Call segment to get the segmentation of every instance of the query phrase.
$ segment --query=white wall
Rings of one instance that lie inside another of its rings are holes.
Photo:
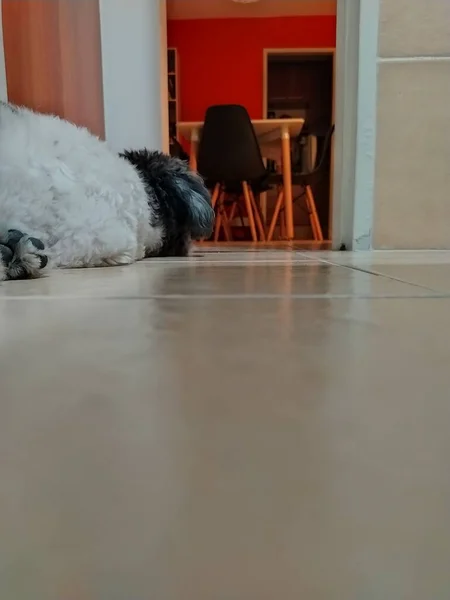
[[[375,169],[376,136],[377,116],[377,66],[378,44],[379,0],[360,0],[359,29],[358,86],[358,101],[356,113],[356,131],[355,192],[354,201],[353,250],[370,250],[372,246]]]
[[[7,94],[6,77],[5,66],[4,51],[3,38],[2,15],[1,4],[2,4],[1,0],[0,1],[0,100],[7,100]]]
[[[349,249],[358,250],[369,250],[372,246],[373,205],[374,195],[374,179],[377,94],[376,90],[377,72],[377,49],[379,0],[338,0],[337,22],[336,71],[336,130],[334,150],[333,237],[333,247],[338,250],[342,243]]]
[[[106,139],[114,150],[119,151],[125,148],[141,148],[166,149],[165,115],[167,108],[165,93],[167,86],[167,78],[165,73],[167,61],[167,45],[165,33],[165,0],[100,0],[101,38]],[[161,92],[161,81],[166,82]]]
[[[168,107],[169,103],[168,84],[167,38],[167,13],[166,0],[160,0],[160,33],[161,37],[160,44],[161,49],[160,64],[160,78],[161,112],[162,142],[162,150],[167,153],[169,153],[169,112]]]

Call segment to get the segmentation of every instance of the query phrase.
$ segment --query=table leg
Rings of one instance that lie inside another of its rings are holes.
[[[283,126],[281,131],[282,153],[283,177],[284,196],[285,206],[286,229],[287,239],[291,241],[295,236],[294,230],[293,207],[292,183],[291,160],[290,135],[288,126]]]
[[[197,169],[197,156],[199,141],[199,132],[197,128],[193,128],[191,134],[190,162],[189,163],[191,170],[196,171]]]

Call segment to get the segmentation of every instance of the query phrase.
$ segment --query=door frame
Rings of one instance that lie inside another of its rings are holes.
[[[371,250],[372,244],[376,141],[377,105],[378,30],[379,24],[380,0],[337,0],[336,70],[335,109],[336,128],[334,138],[335,157],[334,164],[333,213],[332,217],[333,229],[332,247],[337,250],[343,246],[348,250]]]
[[[268,101],[268,66],[269,56],[276,54],[283,54],[296,56],[309,55],[324,55],[332,57],[332,77],[333,79],[331,117],[334,124],[335,120],[335,108],[336,86],[336,48],[324,47],[320,48],[275,48],[277,49],[267,48],[263,49],[263,118],[266,118]],[[331,144],[330,181],[328,209],[328,230],[326,240],[333,240],[333,204],[334,196],[333,192],[334,186],[334,135]]]
[[[337,250],[343,247],[348,250],[372,250],[373,215],[375,184],[375,172],[377,105],[378,33],[380,10],[380,0],[337,0],[337,19],[335,55],[334,116],[336,127],[333,139],[333,157],[332,190],[330,204],[332,208],[331,220],[332,248]],[[317,53],[321,49],[306,49]]]
[[[0,101],[7,101],[7,87],[6,70],[4,50],[3,36],[2,13],[2,0],[0,0]]]

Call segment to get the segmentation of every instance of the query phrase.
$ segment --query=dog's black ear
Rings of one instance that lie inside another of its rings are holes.
[[[189,169],[187,163],[181,160],[156,151],[149,151],[144,149],[139,151],[126,151],[121,155],[134,165],[147,185],[149,197],[153,194],[157,201],[156,211],[161,215],[163,221],[173,220],[179,229],[187,231],[193,239],[206,238],[211,235],[214,223],[214,212],[211,205],[210,195],[201,178],[198,174]]]
[[[190,233],[193,239],[208,238],[212,233],[215,215],[211,205],[211,200],[209,192],[206,188],[201,178],[187,167],[183,165],[183,169],[178,172],[173,181],[174,191],[188,206],[189,214],[188,218]]]

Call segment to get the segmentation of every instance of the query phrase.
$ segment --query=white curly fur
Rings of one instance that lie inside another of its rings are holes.
[[[105,143],[92,135],[86,130],[53,116],[38,114],[29,110],[0,103],[0,221],[9,228],[23,231],[43,240],[52,265],[63,267],[104,266],[131,263],[144,257],[145,248],[158,250],[162,243],[163,234],[162,227],[149,226],[152,219],[144,185],[137,172],[129,162],[111,152]]]

